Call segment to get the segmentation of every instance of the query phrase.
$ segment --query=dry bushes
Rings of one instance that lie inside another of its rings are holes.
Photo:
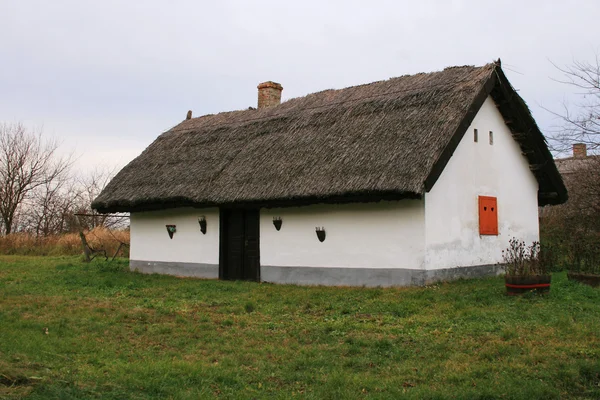
[[[553,245],[560,252],[563,268],[574,271],[590,272],[600,271],[600,220],[600,156],[595,155],[579,158],[575,157],[560,161],[563,171],[563,178],[569,191],[569,200],[563,205],[542,208],[540,214],[540,234],[544,243]]]
[[[74,255],[83,254],[82,244],[78,233],[71,233],[41,237],[26,233],[15,233],[0,237],[0,254],[25,255]],[[129,230],[111,230],[101,227],[88,231],[84,232],[89,245],[96,250],[106,250],[107,255],[112,257],[119,247],[120,243],[125,243],[129,245],[130,235]],[[119,252],[118,256],[125,257],[129,257],[129,247],[124,245]]]

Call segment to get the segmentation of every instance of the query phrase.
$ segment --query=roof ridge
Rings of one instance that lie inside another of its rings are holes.
[[[422,90],[422,87],[413,87],[413,88],[397,90],[355,98],[343,100],[336,102],[330,102],[319,105],[301,108],[304,110],[312,110],[339,105],[351,102],[357,102],[362,100],[379,98],[394,94],[414,92]],[[443,71],[434,71],[436,72],[414,74],[391,78],[387,80],[376,81],[369,83],[347,87],[339,89],[328,89],[287,100],[282,105],[294,100],[305,98],[309,96],[330,91],[336,92],[358,87],[365,86],[405,77],[411,77],[423,74],[431,74],[438,73]],[[218,124],[222,126],[226,126],[273,119],[288,112],[284,109],[280,109],[278,113],[272,113],[260,117],[244,119],[244,120],[232,122],[228,124]],[[458,84],[471,81],[472,80],[466,77],[449,83],[444,82],[437,84],[433,84],[428,88],[437,88],[455,86]],[[190,119],[197,120],[204,117],[215,116],[228,113],[246,112],[250,110],[233,110],[229,111],[225,111],[215,114],[209,114]],[[187,128],[175,129],[178,125],[170,130],[170,132],[185,132],[194,130],[197,128]],[[492,63],[479,67],[472,68],[482,69],[492,65],[492,73],[497,66]],[[461,67],[447,67],[444,71],[451,68],[463,68],[468,66]]]

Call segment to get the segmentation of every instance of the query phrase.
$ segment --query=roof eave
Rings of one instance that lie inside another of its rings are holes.
[[[561,204],[567,201],[568,193],[564,183],[555,163],[552,155],[549,150],[544,136],[537,125],[524,101],[510,84],[501,68],[496,68],[495,73],[498,81],[490,93],[511,132],[513,137],[521,147],[522,153],[529,161],[530,168],[540,185],[538,200],[540,206],[551,204]]]
[[[277,199],[228,202],[199,202],[181,198],[173,199],[166,199],[162,201],[139,202],[135,203],[115,202],[111,203],[95,202],[91,207],[100,213],[138,212],[162,210],[167,209],[187,207],[196,208],[208,208],[212,207],[229,208],[281,208],[305,206],[319,204],[339,204],[362,203],[374,203],[382,201],[394,201],[406,199],[422,199],[422,193],[391,191],[370,191],[368,192],[355,192],[330,196],[309,196]]]

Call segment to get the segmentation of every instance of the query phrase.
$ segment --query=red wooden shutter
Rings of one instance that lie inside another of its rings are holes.
[[[497,197],[479,196],[479,225],[480,235],[498,235],[498,222],[497,201]]]

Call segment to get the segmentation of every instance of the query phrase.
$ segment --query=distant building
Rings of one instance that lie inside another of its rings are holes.
[[[600,155],[592,155],[588,154],[587,147],[585,143],[578,143],[573,145],[572,150],[572,156],[555,160],[556,165],[569,192],[569,201],[562,205],[557,207],[544,207],[540,212],[541,217],[575,218],[582,217],[585,219],[592,217],[597,218],[596,213],[600,212]]]
[[[564,179],[572,179],[583,169],[589,166],[597,160],[600,156],[596,155],[588,155],[587,150],[587,145],[583,143],[576,143],[578,144],[573,144],[571,157],[556,159],[555,162],[558,169]]]

